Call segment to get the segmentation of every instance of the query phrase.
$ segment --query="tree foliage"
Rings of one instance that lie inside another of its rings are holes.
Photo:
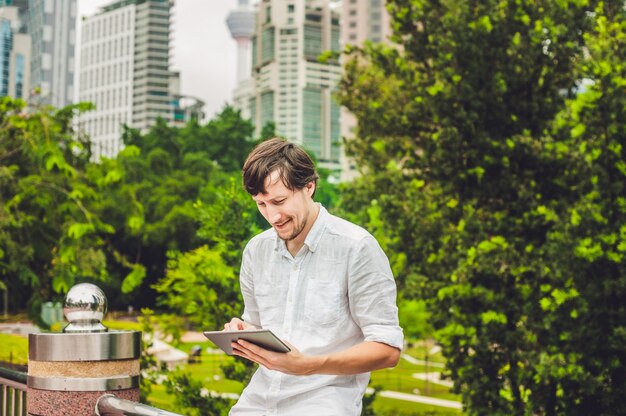
[[[222,187],[229,187],[232,180],[238,173],[248,152],[256,142],[251,139],[253,125],[241,118],[239,112],[227,106],[213,119],[203,126],[194,120],[182,128],[170,127],[162,119],[146,133],[127,128],[123,136],[126,148],[114,159],[105,159],[91,166],[94,176],[107,178],[100,182],[100,191],[108,196],[100,206],[101,216],[110,219],[117,232],[109,239],[117,252],[110,255],[110,263],[114,265],[116,279],[111,279],[109,291],[122,291],[120,301],[142,306],[153,306],[158,295],[153,285],[166,274],[168,253],[182,253],[197,249],[207,241],[198,235],[204,206],[211,206],[219,197]]]
[[[80,104],[57,110],[49,108],[27,109],[22,101],[3,96],[0,102],[0,275],[16,306],[29,302],[33,310],[37,310],[41,302],[68,290],[78,278],[101,280],[107,279],[104,237],[115,230],[95,212],[94,207],[101,198],[85,171],[91,155],[87,139],[72,130],[71,121],[76,114],[89,109],[88,105]],[[24,291],[23,287],[34,289]]]
[[[171,374],[165,382],[166,389],[169,394],[173,395],[176,409],[189,416],[220,415],[227,415],[232,404],[232,400],[220,397],[214,393],[206,392],[201,382],[191,377],[189,373],[179,373]]]
[[[0,107],[0,280],[12,294],[13,307],[20,307],[29,299],[33,318],[38,317],[40,302],[62,296],[76,281],[93,281],[105,289],[112,308],[124,308],[129,304],[154,307],[157,294],[151,286],[166,274],[167,253],[185,253],[205,245],[223,257],[233,273],[240,247],[251,232],[246,227],[260,219],[247,206],[235,211],[242,197],[229,201],[243,161],[256,141],[252,140],[253,125],[241,118],[239,112],[228,106],[205,126],[193,121],[182,128],[169,127],[161,120],[148,132],[127,129],[124,133],[125,148],[113,159],[92,160],[88,138],[73,129],[75,115],[90,109],[90,105],[82,104],[58,110],[50,108],[26,108],[22,101],[3,98]],[[213,229],[198,234],[199,229],[211,222],[203,218],[215,215]]]
[[[338,99],[358,117],[357,136],[346,144],[365,174],[349,188],[342,205],[365,225],[379,217],[385,245],[405,299],[425,299],[452,378],[469,414],[543,414],[624,414],[623,398],[626,393],[624,335],[626,284],[624,265],[625,178],[624,123],[626,105],[624,51],[626,17],[622,2],[567,1],[538,3],[533,1],[431,2],[416,0],[388,1],[397,46],[369,45],[351,51]]]

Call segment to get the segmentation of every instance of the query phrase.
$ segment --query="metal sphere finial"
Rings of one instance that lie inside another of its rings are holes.
[[[64,304],[64,314],[69,323],[63,330],[63,332],[105,332],[109,330],[101,323],[107,310],[107,299],[104,293],[98,286],[88,283],[82,283],[74,286],[68,291]]]

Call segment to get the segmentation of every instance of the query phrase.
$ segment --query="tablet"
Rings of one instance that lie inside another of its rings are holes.
[[[206,331],[202,333],[228,355],[233,355],[231,343],[241,339],[248,341],[268,350],[278,352],[288,352],[292,350],[273,333],[269,330],[265,329],[259,330],[222,331]]]

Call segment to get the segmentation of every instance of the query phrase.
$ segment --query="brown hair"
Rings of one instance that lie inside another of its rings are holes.
[[[279,138],[273,138],[257,145],[248,156],[243,167],[243,183],[247,192],[252,195],[262,194],[266,193],[265,180],[273,171],[278,171],[281,180],[289,190],[302,190],[308,183],[313,182],[317,183],[318,176],[313,162],[309,155],[299,146]]]

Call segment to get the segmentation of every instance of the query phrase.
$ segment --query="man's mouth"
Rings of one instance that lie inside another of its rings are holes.
[[[277,228],[282,228],[288,223],[292,220],[290,219],[287,220],[282,223],[278,224],[278,223],[273,226]]]

